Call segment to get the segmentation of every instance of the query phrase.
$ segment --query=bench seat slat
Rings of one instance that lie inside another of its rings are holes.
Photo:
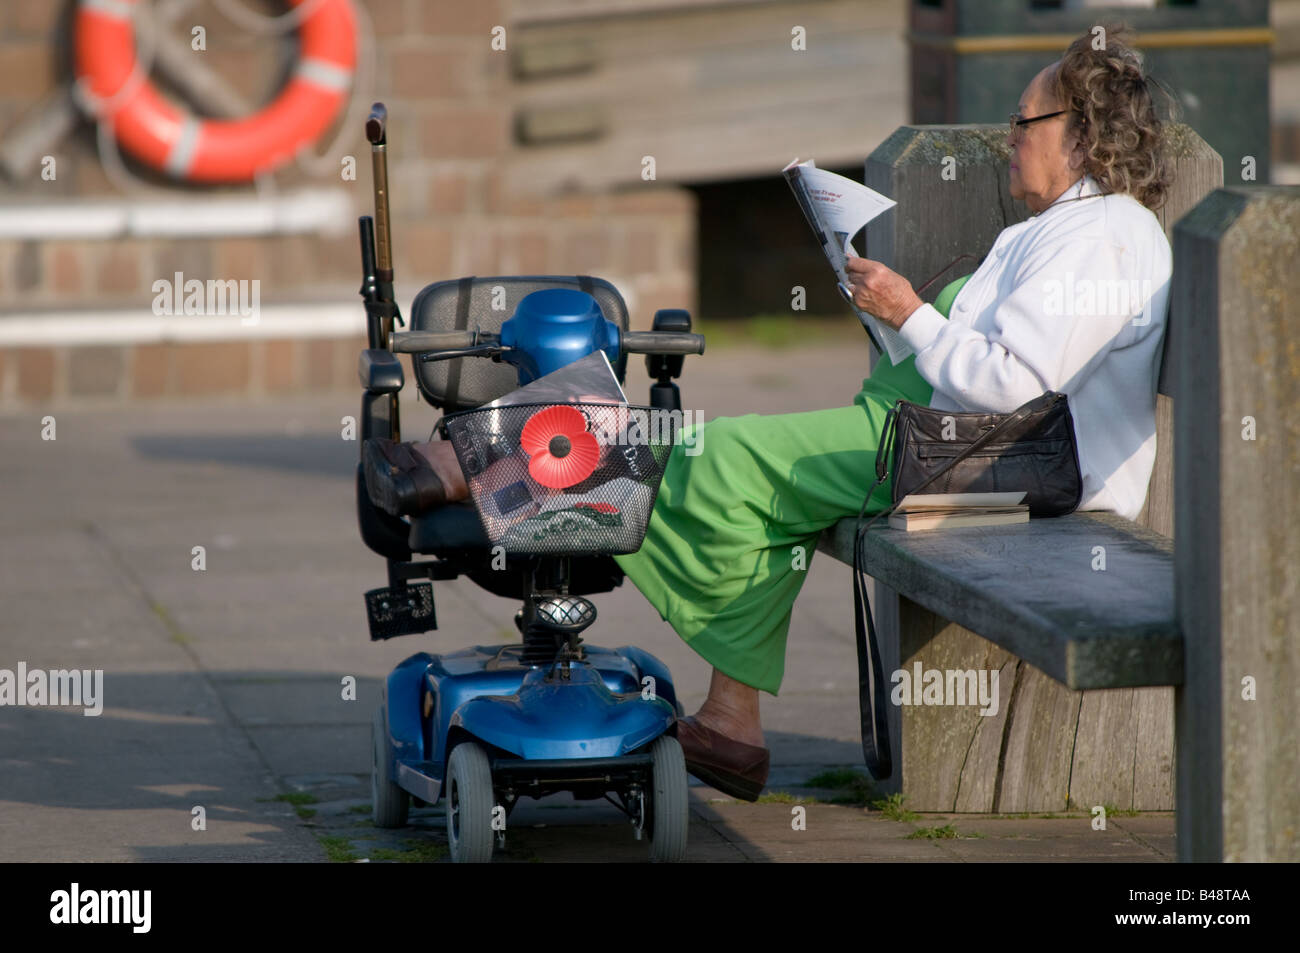
[[[876,523],[863,543],[866,572],[916,603],[1010,651],[1073,690],[1183,684],[1183,639],[1175,618],[1173,541],[1110,512],[1095,511],[1010,525],[907,532]],[[856,519],[846,519],[824,532],[818,548],[851,565]],[[1093,547],[1105,546],[1106,570],[1093,571]]]

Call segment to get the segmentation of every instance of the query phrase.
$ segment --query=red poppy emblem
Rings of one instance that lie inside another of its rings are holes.
[[[520,439],[520,446],[530,457],[528,468],[530,476],[539,484],[554,489],[560,489],[581,482],[594,471],[599,459],[600,449],[597,440],[586,428],[586,417],[572,406],[556,405],[543,409],[532,415],[523,428]]]

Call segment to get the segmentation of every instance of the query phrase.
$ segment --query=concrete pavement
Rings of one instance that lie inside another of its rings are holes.
[[[369,723],[381,678],[405,655],[514,639],[513,605],[463,581],[435,584],[439,630],[382,643],[368,642],[362,592],[384,583],[383,564],[358,539],[350,482],[358,445],[340,438],[341,418],[356,413],[358,395],[351,392],[310,399],[120,407],[39,407],[0,418],[0,669],[103,669],[105,701],[99,718],[72,708],[0,706],[0,861],[289,861],[440,859],[445,844],[440,807],[414,811],[410,829],[380,832],[368,824]],[[1173,821],[1169,814],[1113,819],[1098,833],[1084,816],[1042,819],[930,816],[898,822],[856,805],[825,803],[846,791],[807,786],[828,767],[861,770],[849,569],[819,555],[796,607],[781,697],[763,696],[763,720],[774,762],[767,803],[741,804],[694,785],[691,860],[1173,860]],[[845,404],[867,374],[866,346],[852,337],[850,346],[826,345],[792,352],[723,350],[689,360],[681,383],[685,406],[714,416],[808,410]],[[639,860],[646,852],[614,807],[556,797],[517,808],[503,860]],[[704,699],[710,671],[630,585],[595,599],[601,618],[586,637],[591,644],[639,644],[668,663],[688,712]],[[404,437],[427,436],[436,412],[410,401],[404,409]],[[627,391],[643,400],[647,383],[640,361],[632,361]],[[44,416],[54,415],[56,440],[41,440]],[[357,679],[357,700],[343,699],[345,677]],[[806,808],[804,830],[791,828],[797,806]]]

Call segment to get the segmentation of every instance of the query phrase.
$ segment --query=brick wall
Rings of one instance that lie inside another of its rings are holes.
[[[32,346],[0,350],[0,406],[19,407],[46,401],[127,401],[238,395],[257,397],[357,387],[357,356],[366,345],[363,336],[327,339],[307,337],[177,343],[135,343],[116,345]]]
[[[397,291],[403,307],[423,283],[467,274],[590,273],[610,278],[626,294],[636,328],[647,328],[656,307],[695,307],[694,203],[688,190],[652,182],[594,193],[540,194],[522,187],[532,153],[513,142],[514,110],[520,93],[510,71],[509,48],[516,38],[510,5],[494,0],[457,3],[416,0],[356,0],[372,22],[375,46],[374,83],[361,96],[386,101],[391,115],[389,159]],[[181,272],[188,278],[258,279],[262,304],[356,300],[359,268],[354,225],[342,233],[182,239],[141,238],[0,240],[0,322],[37,319],[47,309],[150,313],[153,281]],[[355,385],[355,360],[362,338],[243,339],[232,323],[232,340],[182,344],[143,341],[87,347],[74,342],[0,347],[0,407],[67,399],[122,401],[211,394],[265,394]],[[0,4],[0,142],[23,127],[43,99],[69,80],[71,2]],[[285,59],[273,40],[257,37],[226,21],[211,0],[198,0],[170,28],[174,37],[187,37],[193,24],[206,29],[207,50],[193,53],[251,104],[272,99]],[[22,202],[91,202],[123,196],[100,164],[92,125],[85,121],[50,150],[58,165],[55,181],[43,181],[38,170],[16,181],[0,181],[0,215],[40,215]],[[275,174],[275,189],[328,185],[349,191],[356,215],[371,211],[370,155],[359,126],[341,123],[317,144],[323,149],[342,128],[344,136],[325,162],[333,173],[315,178],[294,167]],[[177,197],[248,194],[250,190],[179,185],[128,159],[128,169],[149,187]],[[491,50],[491,29],[507,27],[507,52]],[[346,182],[338,172],[345,155],[356,157],[357,178]],[[283,11],[278,3],[237,0],[268,15]]]
[[[703,183],[772,175],[794,155],[814,156],[822,166],[855,165],[907,117],[903,33],[907,5],[898,0],[433,0],[356,0],[374,28],[374,81],[361,91],[362,107],[376,97],[388,103],[392,119],[390,162],[398,300],[405,306],[425,282],[474,273],[595,273],[614,281],[630,302],[634,326],[646,328],[657,307],[697,307],[696,211],[692,192],[669,182]],[[360,338],[335,339],[308,332],[273,341],[240,339],[172,346],[145,339],[113,347],[83,342],[5,344],[5,321],[37,319],[47,309],[148,313],[154,280],[181,270],[187,277],[260,280],[263,303],[355,302],[359,279],[354,224],[341,233],[222,238],[0,241],[0,407],[52,399],[131,400],[210,392],[260,393],[327,386],[354,387],[349,363],[333,355],[360,347]],[[9,0],[0,4],[0,155],[48,95],[68,82],[72,0]],[[293,49],[228,22],[211,0],[152,0],[154,9],[184,11],[169,28],[176,38],[204,25],[208,49],[195,56],[253,105],[273,98]],[[100,164],[92,125],[85,122],[50,150],[58,162],[56,180],[0,178],[0,221],[25,214],[19,202],[94,202],[122,195]],[[357,215],[371,209],[370,157],[356,121],[332,131],[317,145],[328,173],[314,177],[294,168],[276,174],[280,192],[307,185],[343,190]],[[1300,0],[1275,0],[1274,156],[1294,164],[1300,154],[1294,110]],[[597,109],[606,130],[583,141],[537,145],[516,141],[520,118],[553,116],[554,108]],[[249,195],[252,189],[192,188],[131,165],[147,186],[177,196]],[[586,63],[571,70],[520,69],[520,51],[563,60]],[[638,163],[646,151],[658,155],[660,182],[639,182]],[[236,6],[280,15],[283,0],[230,0]],[[794,22],[808,29],[807,52],[791,53],[789,39]],[[357,158],[357,180],[345,182],[337,171],[345,155]],[[499,24],[507,29],[507,51],[492,51],[489,32]],[[737,269],[763,270],[746,248]]]

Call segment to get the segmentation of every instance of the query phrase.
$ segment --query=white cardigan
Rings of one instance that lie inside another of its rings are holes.
[[[1156,387],[1167,313],[1172,265],[1171,248],[1155,215],[1127,194],[1066,201],[1102,191],[1092,176],[1084,176],[1045,211],[1001,232],[988,255],[955,298],[947,320],[928,303],[911,313],[898,332],[916,354],[916,369],[935,389],[929,406],[945,410],[1006,413],[1050,389],[1068,394],[1083,476],[1082,510],[1110,510],[1133,520],[1143,506],[1156,452]]]

